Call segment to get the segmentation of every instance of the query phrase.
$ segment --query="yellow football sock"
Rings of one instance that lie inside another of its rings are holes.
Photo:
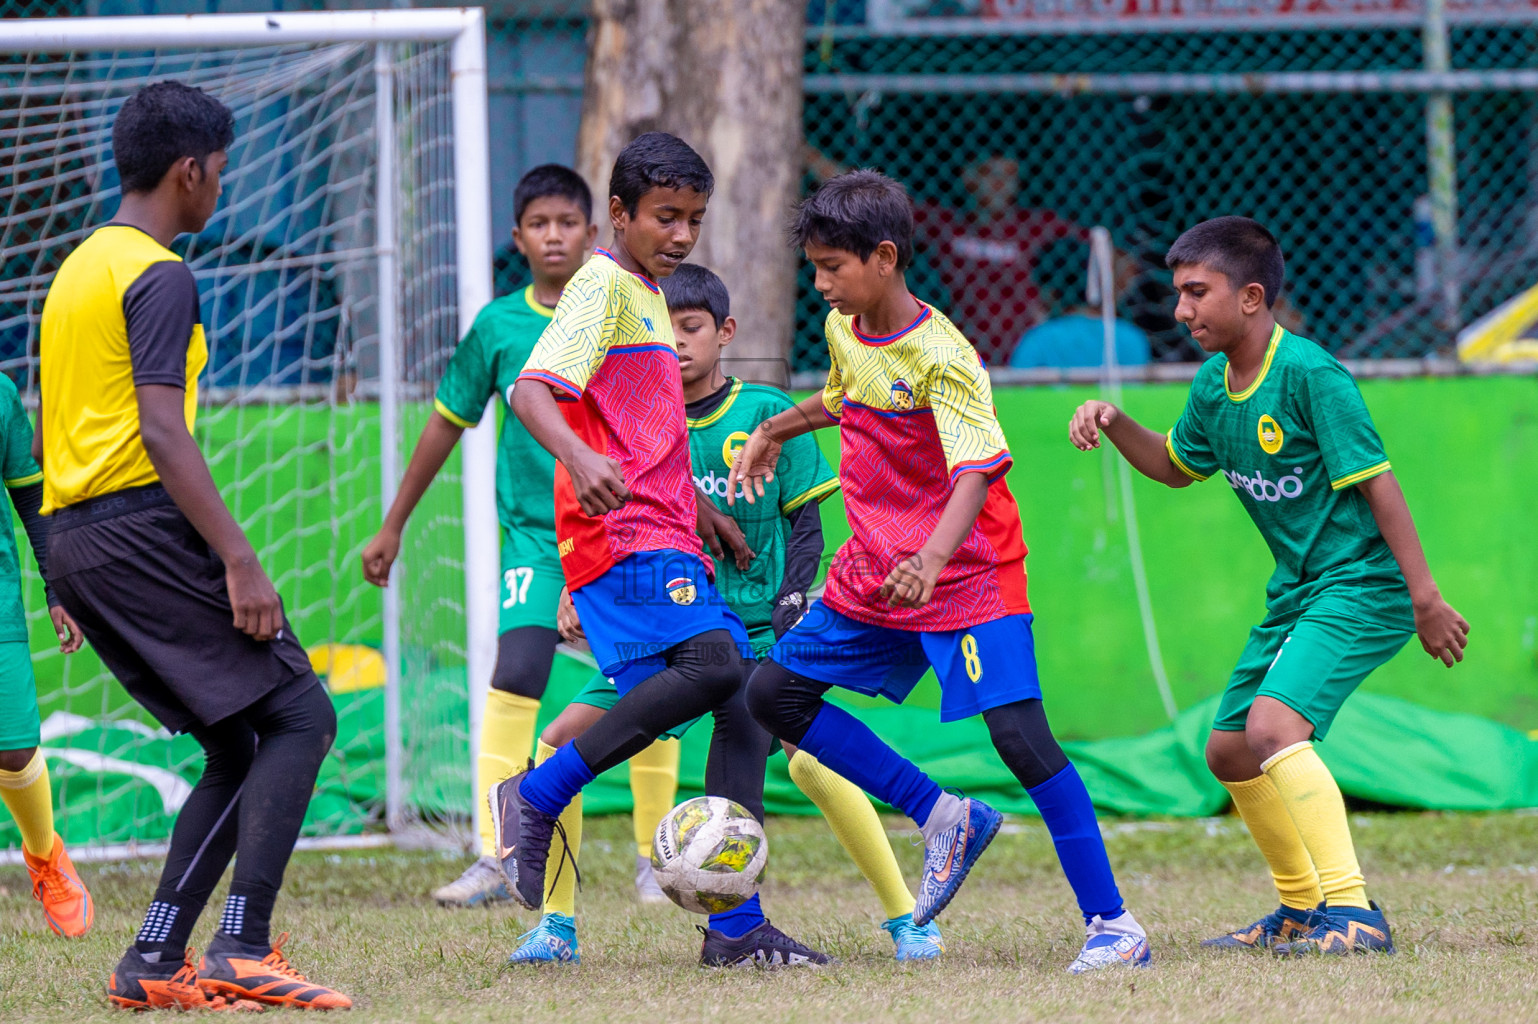
[[[532,746],[540,701],[494,689],[489,689],[485,705],[482,723],[480,747],[477,762],[477,798],[481,800],[494,784],[524,770]],[[482,813],[480,835],[483,856],[494,856],[496,851],[490,815]]]
[[[1330,905],[1368,909],[1364,879],[1355,854],[1343,800],[1337,784],[1310,742],[1305,741],[1286,748],[1264,761],[1261,768],[1274,784],[1315,867],[1325,902]]]
[[[553,834],[547,862],[543,914],[557,913],[575,917],[576,872],[573,868],[580,851],[583,824],[582,795],[578,792],[557,820],[565,829],[566,840],[563,845],[560,829]],[[537,743],[536,763],[542,763],[556,752],[557,748],[548,745],[541,740]],[[571,861],[564,861],[563,852],[569,848]]]
[[[15,772],[0,770],[0,796],[16,823],[21,834],[24,848],[35,857],[46,858],[52,853],[54,840],[54,822],[49,774],[43,757],[39,749],[24,768]]]
[[[1240,782],[1222,782],[1269,867],[1282,905],[1300,910],[1313,908],[1323,900],[1318,874],[1300,835],[1275,785],[1269,776],[1263,775]]]
[[[889,919],[913,913],[915,900],[905,882],[878,815],[864,792],[805,752],[798,750],[790,760],[789,773],[794,783],[822,812],[837,839],[875,891]]]
[[[659,739],[630,759],[630,776],[633,801],[633,823],[638,855],[650,856],[654,834],[661,819],[673,808],[676,795],[680,755],[680,741],[673,739]]]

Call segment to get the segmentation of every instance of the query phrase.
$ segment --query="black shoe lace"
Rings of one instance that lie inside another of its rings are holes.
[[[525,808],[520,821],[520,848],[527,853],[527,864],[533,874],[543,877],[547,868],[549,848],[554,835],[559,835],[562,841],[562,853],[555,870],[555,876],[548,882],[552,886],[558,881],[566,863],[570,863],[579,891],[581,887],[581,876],[575,857],[572,853],[566,830],[558,817],[551,817],[544,812],[530,806]]]

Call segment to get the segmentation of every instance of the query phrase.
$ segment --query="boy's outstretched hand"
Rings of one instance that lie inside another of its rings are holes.
[[[578,503],[585,514],[596,517],[620,508],[633,497],[627,486],[619,463],[589,448],[584,444],[575,445],[572,454],[563,462],[571,480]]]
[[[740,484],[744,499],[750,504],[755,504],[755,493],[759,498],[764,495],[764,483],[771,482],[783,447],[782,443],[771,438],[761,425],[752,432],[735,457],[727,479],[727,502],[729,506],[733,505]]]
[[[1470,627],[1466,620],[1438,594],[1424,606],[1416,605],[1414,611],[1416,632],[1424,650],[1431,656],[1440,660],[1449,668],[1462,661]]]
[[[383,587],[387,586],[391,569],[399,553],[401,541],[400,534],[385,527],[365,546],[361,556],[363,574],[366,581],[376,586]]]
[[[1092,399],[1080,406],[1076,411],[1070,421],[1069,428],[1070,439],[1075,446],[1083,452],[1099,448],[1102,430],[1112,425],[1120,415],[1120,410],[1110,403]]]

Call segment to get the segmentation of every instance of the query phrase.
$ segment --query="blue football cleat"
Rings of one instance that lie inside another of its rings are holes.
[[[520,945],[508,958],[509,964],[546,963],[579,963],[580,959],[574,918],[563,914],[547,913],[542,917],[538,927],[520,937]]]
[[[900,961],[937,959],[945,950],[944,942],[937,924],[933,921],[922,927],[914,924],[912,913],[883,922],[881,927],[891,935],[895,945],[895,959]]]
[[[1087,926],[1087,937],[1080,953],[1067,969],[1069,973],[1076,974],[1113,967],[1141,968],[1151,966],[1152,958],[1146,935],[1142,927],[1129,912],[1125,911],[1108,922],[1097,915]]]
[[[931,922],[952,900],[978,858],[996,836],[1003,822],[1003,815],[976,799],[963,797],[960,820],[955,826],[926,841],[925,862],[915,909],[912,916],[914,924],[921,927]]]
[[[1267,949],[1279,943],[1287,943],[1308,933],[1324,921],[1324,915],[1319,909],[1310,908],[1301,910],[1281,905],[1278,909],[1243,928],[1215,938],[1206,939],[1201,942],[1202,947],[1223,948]]]
[[[1274,952],[1279,955],[1295,956],[1313,953],[1336,955],[1346,955],[1355,952],[1380,952],[1390,954],[1395,952],[1389,926],[1383,913],[1375,903],[1371,903],[1369,909],[1340,906],[1323,908],[1321,922],[1309,932],[1291,942],[1274,946]]]

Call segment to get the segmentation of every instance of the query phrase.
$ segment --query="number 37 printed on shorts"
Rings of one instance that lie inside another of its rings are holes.
[[[515,567],[504,570],[504,580],[505,594],[502,604],[502,608],[513,608],[525,603],[529,587],[535,572],[532,567]]]

